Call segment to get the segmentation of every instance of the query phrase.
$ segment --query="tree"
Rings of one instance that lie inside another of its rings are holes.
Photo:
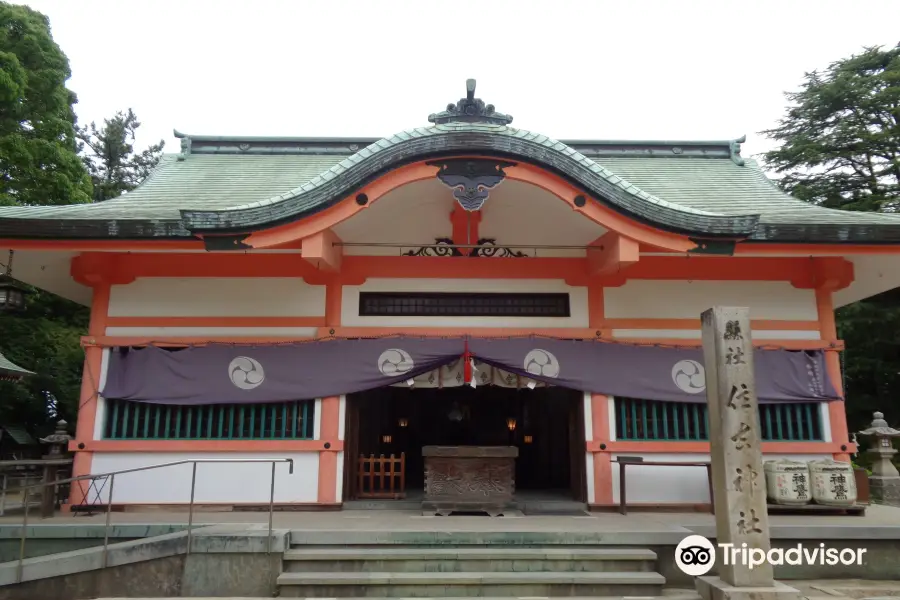
[[[77,129],[77,136],[80,141],[79,149],[82,153],[82,160],[90,173],[93,184],[93,201],[101,201],[116,197],[135,188],[159,162],[164,144],[164,139],[136,154],[134,150],[135,132],[141,125],[131,108],[126,112],[117,112],[112,118],[104,120],[103,128],[98,129],[94,121],[87,126]]]
[[[0,204],[11,205],[73,204],[91,202],[91,180],[77,153],[73,107],[77,96],[64,86],[70,75],[68,60],[52,38],[48,18],[27,7],[0,2]],[[86,308],[43,291],[34,291],[24,313],[0,315],[0,349],[11,361],[38,373],[21,383],[0,382],[0,423],[26,426],[32,433],[43,434],[52,430],[50,405],[55,405],[61,417],[74,422],[84,358],[78,339],[86,330],[88,313]]]
[[[0,329],[3,333],[0,343],[5,356],[16,364],[34,371],[35,375],[17,383],[0,382],[0,423],[19,425],[38,435],[51,433],[55,418],[64,418],[72,426],[76,420],[84,358],[84,353],[80,345],[80,337],[86,333],[89,316],[86,308],[47,292],[36,291],[29,298],[27,309],[20,314],[0,314]]]
[[[827,207],[850,210],[895,212],[900,209],[900,45],[886,50],[879,47],[866,48],[861,54],[831,63],[823,72],[815,71],[806,74],[800,91],[785,93],[791,105],[777,127],[762,133],[781,143],[779,148],[764,155],[768,167],[783,176],[779,184],[798,198]]]
[[[763,155],[765,166],[781,176],[778,184],[796,197],[826,207],[847,210],[893,212],[900,210],[900,49],[900,45],[889,49],[879,47],[867,48],[861,53],[833,63],[824,70],[806,73],[800,91],[785,94],[791,104],[776,128],[762,132],[780,143],[779,147]],[[852,432],[868,426],[874,410],[880,410],[895,423],[900,423],[900,408],[895,401],[900,395],[900,347],[896,338],[900,325],[900,293],[887,293],[843,308],[837,312],[838,336],[845,340],[844,369],[849,426]]]
[[[64,204],[89,202],[91,190],[90,179],[76,152],[73,105],[77,102],[75,94],[64,86],[70,75],[68,60],[52,38],[48,18],[27,7],[0,2],[0,204]]]

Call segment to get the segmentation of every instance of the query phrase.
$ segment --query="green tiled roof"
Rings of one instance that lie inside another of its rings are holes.
[[[182,155],[166,155],[151,176],[137,189],[117,199],[89,205],[30,207],[0,207],[0,235],[17,237],[191,237],[198,232],[250,230],[323,210],[372,178],[377,172],[423,156],[464,151],[494,151],[507,157],[534,160],[570,177],[598,198],[635,217],[677,230],[762,240],[900,243],[900,216],[830,210],[793,199],[771,183],[753,160],[739,159],[736,142],[631,142],[578,141],[562,142],[508,126],[479,123],[450,123],[411,130],[380,140],[361,139],[184,137]]]
[[[35,374],[30,371],[18,366],[9,360],[0,352],[0,377],[9,377],[18,378]]]
[[[23,427],[13,426],[4,426],[3,429],[9,437],[13,439],[18,445],[36,445],[37,443],[34,439]]]
[[[759,214],[761,223],[771,224],[805,222],[815,222],[832,224],[889,223],[900,223],[900,216],[835,210],[823,208],[796,199],[786,194],[767,178],[755,160],[745,159],[745,166],[740,166],[729,160],[702,160],[632,157],[602,157],[593,160],[650,193],[665,198],[677,198],[678,202],[689,207],[726,215]]]

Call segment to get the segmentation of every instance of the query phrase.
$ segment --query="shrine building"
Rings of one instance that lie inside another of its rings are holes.
[[[900,286],[900,216],[824,209],[790,197],[773,184],[754,161],[740,156],[743,138],[718,141],[559,140],[512,126],[512,118],[475,97],[475,81],[468,81],[466,97],[427,117],[411,106],[411,129],[383,138],[238,137],[181,134],[181,152],[166,156],[135,191],[101,203],[61,206],[0,207],[0,252],[15,254],[11,277],[90,307],[79,415],[71,446],[75,475],[96,474],[194,458],[292,458],[294,471],[276,464],[274,503],[295,508],[336,508],[358,499],[421,498],[428,456],[502,455],[512,460],[509,474],[446,467],[429,485],[480,491],[514,484],[513,496],[559,498],[600,508],[615,505],[620,497],[618,459],[669,462],[709,461],[705,383],[700,344],[700,313],[714,305],[750,307],[764,458],[848,460],[854,447],[848,438],[834,309]],[[189,502],[192,470],[184,465],[123,475],[111,493],[99,483],[71,504],[174,505]],[[198,464],[195,503],[239,508],[269,503],[271,466],[258,463]],[[709,503],[705,468],[649,465],[627,470],[629,504],[676,505]]]

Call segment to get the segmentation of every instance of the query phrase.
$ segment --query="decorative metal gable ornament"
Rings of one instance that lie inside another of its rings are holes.
[[[447,110],[429,115],[428,121],[435,124],[441,124],[455,122],[481,122],[502,125],[506,125],[512,122],[512,116],[497,112],[493,104],[486,104],[483,100],[474,97],[476,85],[476,79],[466,80],[467,94],[465,98],[461,98],[456,104],[448,104]]]
[[[488,197],[489,190],[499,184],[507,176],[502,169],[516,164],[503,161],[471,159],[449,159],[426,163],[441,168],[436,177],[453,190],[453,195],[463,209],[470,212],[479,211]],[[449,104],[445,111],[429,115],[428,121],[435,124],[460,123],[485,123],[497,125],[506,125],[512,122],[512,116],[497,112],[493,106],[474,96],[477,82],[473,79],[467,79],[467,95],[455,104]]]
[[[470,212],[479,211],[488,197],[490,189],[502,182],[507,174],[502,170],[507,167],[515,166],[515,163],[486,159],[449,159],[427,162],[431,166],[437,166],[441,169],[437,174],[438,179],[453,190],[453,195],[463,209]]]

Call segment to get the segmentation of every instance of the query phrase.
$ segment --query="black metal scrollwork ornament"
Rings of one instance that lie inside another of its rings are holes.
[[[406,256],[451,257],[499,258],[517,258],[530,257],[524,252],[497,245],[495,239],[487,238],[482,238],[478,240],[475,248],[471,248],[467,255],[449,238],[436,238],[434,245],[425,246],[402,253]]]

